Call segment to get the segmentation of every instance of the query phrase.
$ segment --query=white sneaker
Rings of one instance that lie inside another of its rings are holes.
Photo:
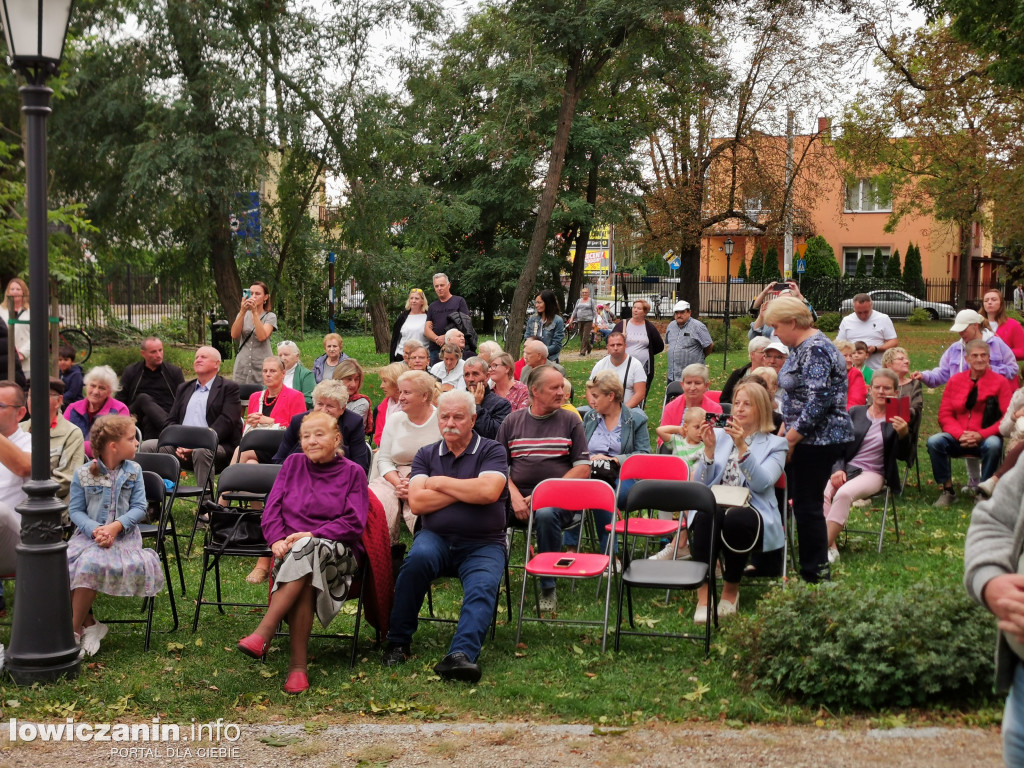
[[[866,508],[872,505],[872,498],[867,498],[865,499],[858,499],[853,502],[852,506],[859,508]]]
[[[656,560],[672,560],[675,547],[674,543],[670,543],[657,553],[647,559]],[[674,559],[679,560],[689,559],[691,556],[689,547],[687,545],[679,548],[675,555]]]
[[[704,605],[702,606],[698,605],[694,615],[694,622],[698,625],[706,625],[708,621],[710,611],[708,605]]]
[[[109,631],[109,627],[97,620],[94,624],[83,628],[81,639],[82,650],[89,656],[93,656],[98,652],[102,639],[106,636]]]
[[[717,615],[720,620],[727,617],[735,616],[737,612],[739,599],[737,594],[735,601],[719,600],[717,604]]]
[[[993,476],[978,484],[977,489],[978,495],[984,498],[989,498],[993,495],[995,486],[1000,478]]]
[[[839,561],[840,557],[840,553],[836,547],[829,547],[828,552],[828,561],[830,565],[835,563]]]

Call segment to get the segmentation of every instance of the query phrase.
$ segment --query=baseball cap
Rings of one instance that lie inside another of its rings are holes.
[[[673,313],[685,311],[690,311],[691,307],[689,303],[685,301],[678,301],[673,308]]]
[[[951,332],[960,332],[966,329],[968,325],[975,324],[981,324],[985,322],[985,318],[974,310],[968,309],[964,309],[957,313],[954,323],[950,329]]]
[[[766,347],[764,351],[771,349],[776,351],[782,354],[787,356],[790,352],[789,348],[785,345],[778,341],[773,341]]]

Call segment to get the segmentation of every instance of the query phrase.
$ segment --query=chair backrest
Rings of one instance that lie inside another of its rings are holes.
[[[235,464],[227,467],[221,474],[218,481],[218,493],[244,492],[259,495],[265,495],[270,493],[281,467],[280,465],[244,464]]]
[[[671,402],[675,399],[683,394],[682,383],[681,381],[672,381],[667,384],[665,396],[665,405]]]
[[[602,480],[551,478],[543,481],[536,486],[531,497],[531,505],[534,510],[550,507],[555,507],[572,511],[591,509],[599,509],[614,514],[615,510],[615,495],[612,486]]]
[[[731,415],[732,409],[732,403],[719,403],[722,410],[722,414]]]
[[[262,391],[265,387],[261,384],[245,383],[247,384],[239,384],[239,394],[240,400],[243,404],[247,404],[252,394]]]
[[[708,390],[706,393],[707,398],[719,404],[722,392],[721,390]]]
[[[158,441],[158,447],[172,446],[190,449],[206,449],[216,453],[218,445],[218,437],[216,432],[208,427],[201,427],[177,425],[169,425],[161,431]]]
[[[177,484],[180,478],[180,463],[175,455],[164,453],[140,453],[136,453],[135,460],[144,471],[156,473],[162,478],[173,482]]]
[[[639,481],[629,490],[624,511],[628,512],[647,509],[656,509],[668,512],[695,510],[713,514],[716,509],[715,497],[709,487],[701,483],[689,481],[644,479]]]
[[[165,500],[166,490],[163,477],[156,472],[144,470],[143,473],[144,485],[147,502],[160,505],[162,509]]]
[[[274,454],[279,449],[286,431],[285,429],[251,429],[243,433],[239,447],[239,451],[253,450],[260,451],[260,450]]]
[[[634,454],[626,458],[620,469],[619,481],[645,479],[683,481],[688,480],[688,468],[686,463],[680,456],[659,454]]]

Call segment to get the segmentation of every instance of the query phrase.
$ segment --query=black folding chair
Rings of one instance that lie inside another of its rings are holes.
[[[170,631],[177,630],[179,623],[175,600],[171,586],[171,577],[165,544],[166,527],[169,510],[166,500],[166,489],[162,478],[157,473],[143,470],[143,474],[147,503],[151,508],[159,510],[157,524],[145,523],[138,524],[139,530],[144,540],[151,538],[155,540],[155,548],[164,570],[167,591],[171,605],[173,625]],[[104,622],[110,624],[145,624],[144,650],[149,651],[152,628],[155,597],[145,597],[141,608],[147,617],[142,619],[109,619]]]
[[[203,544],[203,565],[192,629],[195,633],[202,605],[216,605],[223,615],[225,606],[246,607],[265,607],[265,603],[230,602],[223,599],[221,587],[220,562],[222,557],[241,557],[245,558],[274,557],[260,530],[262,508],[255,509],[251,506],[257,502],[264,502],[271,490],[281,467],[277,465],[235,464],[225,468],[218,481],[219,495],[228,506],[211,509]],[[211,569],[215,573],[216,601],[204,600],[205,583]]]
[[[194,499],[199,507],[207,494],[212,495],[214,485],[213,481],[216,470],[216,459],[219,442],[217,434],[212,428],[175,425],[169,425],[162,430],[158,440],[158,450],[166,446],[195,450],[200,449],[210,450],[213,459],[208,477],[196,477],[196,485],[184,485],[179,482],[174,498]],[[190,556],[199,521],[198,510],[190,535],[186,555]]]
[[[705,657],[709,657],[712,620],[717,628],[717,601],[715,571],[714,567],[697,561],[630,559],[628,546],[630,512],[639,510],[654,509],[684,513],[689,509],[710,515],[708,551],[712,551],[711,545],[719,534],[718,517],[714,495],[708,487],[698,482],[662,480],[640,480],[629,490],[622,516],[623,558],[623,572],[619,582],[615,634],[615,650],[619,650],[620,634],[679,638],[704,641]],[[637,630],[633,614],[632,588],[646,588],[664,590],[696,590],[704,585],[708,586],[708,602],[709,617],[702,634],[682,633],[666,633]],[[630,631],[621,630],[623,594],[627,600]]]
[[[256,384],[248,383],[246,384],[239,384],[239,396],[243,411],[242,414],[244,418],[246,414],[249,400],[252,394],[262,391],[265,387],[261,384]]]
[[[134,460],[141,466],[144,471],[155,473],[165,481],[170,481],[173,485],[172,491],[165,494],[165,504],[167,512],[167,534],[173,543],[182,596],[186,595],[186,589],[176,527],[173,515],[173,505],[180,480],[180,464],[176,456],[171,454],[151,453],[137,453]]]
[[[286,431],[285,429],[249,429],[242,436],[239,448],[239,456],[243,451],[251,450],[273,456],[279,449]]]

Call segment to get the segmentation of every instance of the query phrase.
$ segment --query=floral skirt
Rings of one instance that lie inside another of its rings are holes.
[[[143,547],[140,531],[136,526],[128,533],[117,537],[110,548],[99,547],[93,539],[78,531],[69,539],[67,551],[71,589],[85,588],[111,595],[126,597],[130,596],[141,597],[154,596],[164,589],[165,579],[159,557],[155,550]]]
[[[274,592],[281,584],[299,580],[308,575],[312,575],[312,583],[315,593],[315,611],[322,625],[325,629],[340,611],[348,595],[353,576],[358,568],[356,557],[344,543],[326,539],[306,537],[294,543],[284,558],[275,563],[274,576]]]

